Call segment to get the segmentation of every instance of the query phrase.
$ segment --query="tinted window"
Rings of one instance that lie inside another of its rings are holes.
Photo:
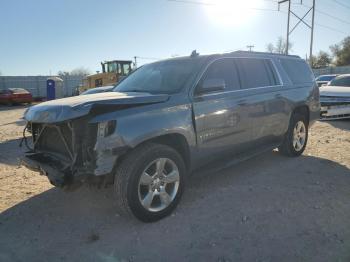
[[[336,77],[337,76],[330,76],[326,75],[324,76],[320,76],[316,78],[316,81],[329,81]]]
[[[209,79],[221,79],[225,81],[226,86],[225,90],[227,91],[238,90],[240,89],[240,84],[238,75],[237,70],[234,63],[232,59],[224,58],[226,59],[221,59],[214,62],[209,66],[201,82],[202,82]]]
[[[271,62],[264,59],[240,58],[235,60],[237,65],[243,89],[247,89],[252,88],[270,86],[277,85],[278,81],[277,80],[274,72],[271,66]]]
[[[285,70],[293,84],[299,84],[303,83],[312,82],[313,80],[313,74],[306,62],[302,60],[292,59],[281,59],[280,61],[283,68]]]
[[[334,86],[343,86],[350,87],[350,76],[339,76],[335,78],[327,85]]]

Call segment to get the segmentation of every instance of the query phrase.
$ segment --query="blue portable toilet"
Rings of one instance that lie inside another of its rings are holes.
[[[53,100],[55,99],[64,97],[63,90],[63,81],[61,78],[57,77],[52,77],[47,79],[47,100]]]
[[[47,82],[47,100],[54,100],[55,98],[55,81],[52,79],[48,79]]]

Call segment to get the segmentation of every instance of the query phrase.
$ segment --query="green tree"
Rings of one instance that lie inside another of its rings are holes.
[[[348,36],[339,43],[332,46],[330,46],[330,48],[334,56],[335,60],[335,65],[339,66],[350,65],[350,36]]]
[[[317,55],[318,56],[313,56],[311,62],[312,62],[311,64],[312,68],[320,68],[329,66],[331,64],[332,60],[331,55],[324,51],[320,51]]]

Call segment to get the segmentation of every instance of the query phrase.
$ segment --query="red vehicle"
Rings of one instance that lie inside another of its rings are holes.
[[[24,89],[20,88],[7,88],[9,89],[1,90],[0,91],[0,104],[5,104],[9,105],[21,103],[31,103],[33,100],[31,93]]]

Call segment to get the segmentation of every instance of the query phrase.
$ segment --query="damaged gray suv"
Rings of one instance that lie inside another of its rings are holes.
[[[25,155],[22,162],[25,166],[46,176],[53,185],[67,189],[74,188],[84,183],[92,183],[101,185],[114,184],[115,199],[121,212],[133,215],[145,222],[155,221],[164,217],[172,212],[178,203],[184,190],[187,175],[206,164],[218,159],[224,167],[262,152],[276,148],[282,153],[289,156],[299,156],[304,150],[307,143],[309,124],[320,117],[319,92],[312,72],[306,62],[298,57],[252,52],[232,52],[234,53],[202,56],[195,54],[188,57],[175,58],[145,65],[132,73],[115,87],[112,92],[100,93],[62,99],[47,102],[30,107],[24,114],[27,121],[25,134],[28,130],[32,134],[31,141],[25,135],[23,140],[30,149]]]

